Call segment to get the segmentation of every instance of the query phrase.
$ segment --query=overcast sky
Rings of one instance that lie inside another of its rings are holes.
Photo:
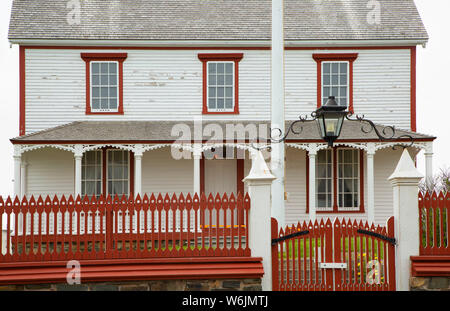
[[[438,137],[434,145],[434,171],[450,166],[450,119],[448,113],[450,113],[450,96],[445,93],[441,95],[440,91],[447,89],[450,85],[450,59],[448,55],[450,48],[450,15],[450,0],[415,0],[430,37],[429,43],[426,48],[418,47],[417,60],[417,130],[421,133],[433,135]],[[0,150],[4,151],[0,153],[0,195],[12,194],[13,190],[13,148],[9,139],[18,135],[19,115],[19,105],[18,46],[10,46],[7,37],[12,0],[0,0],[0,103],[1,107],[0,120]],[[418,169],[424,174],[424,158],[421,152],[418,158]],[[365,116],[370,119],[369,115]]]

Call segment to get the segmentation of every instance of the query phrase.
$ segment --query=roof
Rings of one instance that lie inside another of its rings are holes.
[[[71,123],[11,139],[12,143],[19,144],[72,143],[101,143],[106,142],[113,143],[126,142],[141,143],[186,141],[194,138],[194,121],[77,121]],[[255,132],[240,132],[242,136],[225,136],[225,139],[234,137],[251,139],[257,137],[264,139],[269,138],[270,121],[204,121],[201,125],[204,134],[202,138],[203,141],[210,141],[219,134],[216,130],[222,130],[222,134],[229,133],[233,135],[240,125],[243,129],[251,130],[254,124]],[[338,141],[354,141],[379,140],[374,131],[367,133],[361,130],[362,123],[345,121]],[[307,142],[322,141],[316,122],[307,122],[302,124],[303,130],[297,135],[292,133],[288,135],[287,141],[302,141]],[[402,130],[396,130],[395,138],[402,135],[409,135],[418,140],[434,140],[436,137]],[[184,130],[188,138],[179,139],[181,133],[177,130]],[[377,128],[381,133],[384,127],[377,124]],[[294,129],[297,133],[301,128],[295,125]],[[287,120],[286,125],[286,130],[292,122]]]
[[[99,40],[261,40],[271,40],[271,0],[91,0],[72,0],[81,4],[79,22],[72,25],[67,20],[76,15],[69,15],[74,9],[68,7],[68,0],[13,0],[9,34],[10,41],[18,41],[22,39]],[[413,0],[377,0],[381,5],[381,22],[377,24],[368,23],[367,16],[373,12],[374,8],[370,6],[367,0],[285,0],[285,37],[286,41],[317,40],[411,40],[426,41],[428,36]]]

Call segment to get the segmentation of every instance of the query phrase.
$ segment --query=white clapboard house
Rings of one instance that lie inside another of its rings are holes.
[[[9,32],[9,42],[20,46],[20,135],[10,140],[14,147],[15,194],[22,196],[50,195],[54,196],[147,193],[234,193],[247,191],[243,181],[251,166],[249,132],[257,130],[257,137],[266,137],[270,127],[271,101],[271,0],[79,0],[14,0]],[[380,131],[385,126],[396,126],[396,136],[410,135],[416,140],[408,149],[413,157],[420,152],[425,152],[427,175],[431,174],[434,137],[416,132],[416,47],[427,43],[428,37],[413,0],[378,0],[379,6],[370,5],[369,0],[285,0],[285,108],[286,128],[301,115],[309,115],[333,96],[356,115],[363,115],[377,124]],[[368,211],[373,211],[375,223],[384,223],[392,213],[392,189],[388,180],[404,148],[391,148],[396,144],[410,145],[408,140],[380,141],[373,131],[365,133],[358,122],[347,121],[332,149],[320,137],[317,125],[313,122],[305,124],[300,135],[290,134],[286,140],[285,185],[285,216],[287,225],[307,218],[311,208],[315,208],[318,217],[345,217],[367,219]],[[233,135],[243,129],[247,136]],[[315,207],[309,204],[314,194]]]

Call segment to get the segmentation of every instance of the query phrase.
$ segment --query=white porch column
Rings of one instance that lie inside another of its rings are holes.
[[[312,222],[316,219],[316,164],[317,148],[317,144],[310,144],[309,147],[309,154],[308,152],[309,160],[309,217]]]
[[[368,143],[367,146],[367,207],[368,223],[374,223],[375,217],[375,209],[374,180],[374,156],[376,151],[375,147],[375,143]],[[360,182],[364,182],[362,179]]]
[[[278,128],[285,134],[285,111],[284,103],[285,99],[284,84],[284,21],[284,0],[272,0],[272,34],[271,65],[271,128]],[[273,174],[276,178],[273,183],[272,188],[272,216],[276,218],[280,227],[284,227],[285,223],[285,214],[284,201],[285,189],[284,184],[285,180],[285,145],[282,141],[281,143],[272,144],[271,161],[271,169]]]
[[[433,142],[428,142],[427,144],[426,142],[425,157],[425,171],[426,182],[429,183],[432,181],[433,177]]]
[[[75,187],[74,192],[75,198],[82,193],[82,180],[81,182],[82,174],[82,163],[83,153],[82,146],[80,145],[76,145],[75,148],[74,159],[75,157]]]
[[[405,148],[395,170],[388,180],[391,181],[393,188],[394,216],[395,230],[395,237],[397,241],[396,250],[395,266],[396,272],[396,289],[399,291],[407,291],[411,288],[409,287],[410,277],[410,256],[419,256],[419,228],[420,224],[419,220],[418,201],[418,186],[419,182],[423,177],[417,170],[413,161],[408,152]]]
[[[194,195],[196,192],[200,196],[201,189],[200,184],[200,176],[201,172],[200,168],[200,164],[202,153],[202,145],[200,144],[194,144],[193,146],[193,150],[194,170],[193,186]]]
[[[20,196],[21,194],[21,160],[22,162],[21,146],[17,145],[14,145],[14,156],[13,154],[14,162],[14,196]]]
[[[134,149],[134,168],[135,172],[134,177],[134,195],[136,198],[138,194],[141,195],[142,193],[142,164],[143,150],[142,145],[136,145]]]
[[[251,205],[249,213],[249,245],[252,257],[263,257],[263,263],[264,275],[262,279],[262,290],[267,291],[272,290],[272,269],[271,246],[271,199],[270,201],[272,180],[276,179],[271,173],[260,151],[252,151],[252,167],[250,173],[244,180],[248,187],[248,191],[251,201]]]

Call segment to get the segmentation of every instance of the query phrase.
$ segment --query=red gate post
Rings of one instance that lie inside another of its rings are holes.
[[[271,252],[272,254],[272,290],[275,291],[279,291],[279,258],[278,245],[279,244],[276,243],[272,244]],[[275,218],[271,218],[271,238],[274,239],[278,238],[278,223],[276,219]]]
[[[405,148],[394,172],[388,179],[392,183],[393,189],[393,206],[395,222],[395,237],[397,241],[395,256],[396,256],[395,264],[396,274],[396,290],[405,291],[410,290],[410,257],[419,255],[419,244],[420,240],[419,233],[419,220],[418,201],[417,197],[419,192],[418,185],[423,176],[418,172],[412,159],[407,150]]]

